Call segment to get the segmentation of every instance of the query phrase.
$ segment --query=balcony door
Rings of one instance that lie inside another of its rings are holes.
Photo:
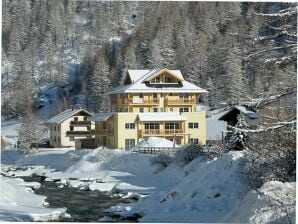
[[[145,123],[145,133],[148,134],[158,134],[160,130],[159,130],[160,128],[159,123]]]
[[[125,139],[125,149],[128,150],[134,147],[135,145],[135,139]]]
[[[175,133],[179,132],[180,126],[179,128],[179,123],[177,122],[169,122],[165,123],[165,129],[166,133]]]

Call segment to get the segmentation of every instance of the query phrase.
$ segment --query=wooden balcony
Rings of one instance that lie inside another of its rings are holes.
[[[95,130],[95,135],[100,136],[104,136],[113,135],[114,133],[113,129],[98,129],[100,130]]]
[[[89,130],[91,131],[85,130],[87,131],[67,131],[66,134],[67,137],[73,136],[82,137],[86,136],[95,135],[95,130]]]
[[[167,98],[165,101],[166,104],[169,105],[192,105],[196,104],[196,100],[194,99],[181,98],[177,99],[171,99]]]
[[[146,129],[144,130],[140,130],[139,132],[140,136],[172,136],[176,134],[180,134],[185,132],[184,131],[183,129],[174,129],[176,130],[172,129]]]
[[[129,98],[131,99],[125,100],[124,99],[123,104],[134,105],[159,105],[159,99],[157,98],[149,99],[137,98],[133,98],[135,99]]]
[[[91,125],[91,121],[71,121],[70,124],[72,126],[86,126]]]

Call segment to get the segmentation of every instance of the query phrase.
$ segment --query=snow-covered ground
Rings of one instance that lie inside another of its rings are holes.
[[[17,139],[18,135],[17,130],[21,125],[21,121],[17,119],[13,120],[12,120],[1,122],[1,135],[7,147],[9,148],[13,147],[13,146],[17,141]]]
[[[258,192],[249,190],[241,177],[241,164],[242,152],[230,152],[217,159],[209,160],[205,158],[198,158],[183,167],[179,164],[173,163],[161,171],[150,163],[151,155],[145,155],[124,151],[99,148],[92,150],[74,150],[74,148],[66,148],[62,149],[43,149],[33,155],[26,156],[14,149],[6,149],[1,151],[1,171],[8,176],[26,176],[34,173],[48,177],[46,181],[56,180],[62,189],[66,184],[84,189],[107,191],[117,194],[122,197],[131,198],[140,198],[136,204],[121,204],[108,209],[125,217],[139,215],[141,222],[231,222],[266,223],[271,222],[286,223],[290,220],[295,221],[295,183],[268,182]],[[54,219],[64,213],[64,209],[50,209],[43,207],[44,197],[34,196],[25,185],[33,185],[15,178],[1,177],[1,195],[5,196],[0,198],[0,220],[16,220],[21,221]],[[19,169],[11,169],[16,166],[26,168],[25,170]],[[36,201],[33,208],[31,199]],[[25,197],[19,197],[19,191]],[[104,220],[110,220],[107,216]]]
[[[59,208],[53,209],[44,207],[45,203],[45,197],[36,195],[34,193],[30,192],[23,180],[19,178],[9,178],[1,176],[0,177],[1,194],[0,207],[0,221],[44,221],[57,220],[61,217],[66,215],[66,208]]]

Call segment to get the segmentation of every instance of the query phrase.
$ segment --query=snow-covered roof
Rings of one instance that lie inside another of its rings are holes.
[[[140,142],[134,147],[133,146],[132,150],[136,150],[140,148],[149,147],[159,147],[157,148],[167,147],[165,148],[173,147],[174,143],[171,141],[167,139],[158,137],[148,137],[150,138],[146,138]],[[177,147],[177,144],[176,145]]]
[[[251,118],[257,118],[257,116],[256,112],[253,111],[246,108],[247,107],[241,106],[235,106],[235,108],[236,108],[240,111],[247,116]]]
[[[91,116],[92,114],[89,112],[83,109],[67,109],[53,117],[46,122],[46,123],[51,124],[61,123],[63,121],[71,117],[80,112],[82,112],[86,113],[86,114]]]
[[[129,75],[132,82],[131,84],[120,86],[115,88],[108,93],[109,94],[124,93],[152,93],[150,92],[160,93],[173,92],[186,93],[190,92],[191,93],[207,93],[207,91],[185,80],[184,79],[182,74],[180,70],[169,70],[170,72],[175,74],[175,76],[182,80],[181,81],[182,86],[172,87],[174,86],[166,87],[158,87],[148,86],[145,84],[145,80],[146,80],[150,77],[155,75],[161,71],[162,70],[153,69],[151,70],[128,70],[128,75]]]
[[[230,114],[232,111],[237,110],[239,111],[246,116],[251,119],[256,119],[258,118],[257,113],[251,110],[250,110],[244,106],[234,106],[232,107],[226,112],[221,116],[217,119],[220,120],[225,120],[226,116]]]
[[[187,119],[183,116],[179,114],[181,113],[173,112],[157,112],[153,113],[139,113],[138,116],[140,121],[184,121]]]
[[[90,116],[89,120],[94,121],[105,121],[111,117],[111,115],[112,117],[114,113],[96,113],[98,114],[94,114],[91,118]]]

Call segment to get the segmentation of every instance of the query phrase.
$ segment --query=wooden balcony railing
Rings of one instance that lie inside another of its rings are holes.
[[[182,129],[144,129],[146,130],[141,130],[139,131],[141,136],[159,136],[172,135],[182,133],[184,133],[184,130]]]
[[[157,98],[150,99],[136,98],[131,98],[127,100],[125,100],[124,99],[123,104],[127,104],[140,105],[149,105],[147,104],[151,105],[149,104],[154,105],[158,105],[159,103],[159,99]]]
[[[183,104],[181,105],[190,104],[196,104],[196,100],[194,99],[181,98],[177,99],[169,99],[169,98],[165,100],[166,104],[171,105],[179,105]]]
[[[89,130],[84,131],[67,131],[66,134],[67,137],[72,136],[86,136],[95,135],[95,130]]]
[[[91,121],[72,121],[71,120],[70,125],[75,126],[84,126],[91,125]]]

